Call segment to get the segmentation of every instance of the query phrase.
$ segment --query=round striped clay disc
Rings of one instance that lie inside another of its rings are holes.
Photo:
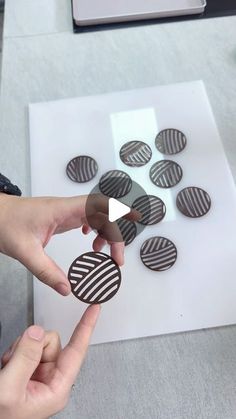
[[[169,269],[173,266],[176,261],[177,257],[177,251],[176,247],[173,242],[166,238],[162,237],[153,237],[146,240],[143,244],[140,250],[140,256],[143,263],[146,267],[152,270],[157,271],[164,271]]]
[[[67,164],[66,172],[68,176],[71,180],[75,182],[82,183],[87,182],[93,179],[96,175],[98,170],[98,166],[96,162],[92,157],[88,156],[78,156],[74,158]]]
[[[174,186],[179,183],[182,178],[183,172],[182,173],[182,169],[176,162],[169,160],[162,160],[153,164],[153,165],[150,170],[150,178],[153,183],[157,186],[161,187],[162,188],[169,188]]]
[[[123,218],[119,218],[121,219],[117,220],[117,224],[120,230],[120,232],[123,238],[123,240],[126,246],[130,244],[135,238],[137,233],[137,228],[135,223],[131,221],[127,220]]]
[[[176,199],[176,203],[177,207],[181,213],[188,217],[194,218],[198,218],[203,216],[209,212],[211,205],[211,199],[208,193],[202,189],[197,187],[187,187],[179,192]]]
[[[102,193],[107,196],[115,198],[120,198],[128,194],[130,191],[132,187],[132,181],[129,175],[122,171],[118,170],[111,170],[103,175],[100,180],[99,183],[99,188]]]
[[[68,276],[71,286],[72,292],[79,300],[88,304],[97,304],[103,303],[111,299],[117,292],[121,283],[121,272],[119,267],[111,257],[101,252],[88,252],[75,259],[69,269]]]
[[[122,162],[128,166],[134,167],[138,167],[143,166],[148,163],[152,156],[152,151],[148,144],[145,143],[141,141],[130,141],[123,145],[121,149],[120,150],[120,157],[122,161]]]
[[[157,149],[163,154],[169,155],[173,155],[178,153],[182,151],[186,146],[187,142],[186,136],[180,131],[176,129],[165,129],[158,134],[155,140],[155,144]]]
[[[166,213],[166,207],[163,201],[159,198],[153,195],[145,195],[147,196],[142,196],[136,199],[133,204],[132,207],[138,211],[142,214],[142,217],[138,222],[144,225],[151,225],[159,223],[164,217]]]

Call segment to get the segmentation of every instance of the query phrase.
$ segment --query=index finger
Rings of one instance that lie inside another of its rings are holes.
[[[111,254],[112,258],[116,261],[119,266],[122,266],[124,263],[124,254],[125,246],[124,242],[117,242],[113,243],[110,243],[111,249]]]
[[[80,370],[83,361],[86,354],[90,339],[97,321],[100,311],[100,305],[90,305],[86,310],[81,319],[79,323],[76,327],[69,342],[60,354],[56,365],[59,370],[66,380],[69,386],[72,386]]]

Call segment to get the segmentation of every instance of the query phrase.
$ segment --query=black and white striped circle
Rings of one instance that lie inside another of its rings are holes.
[[[153,165],[150,170],[150,178],[153,183],[157,186],[163,188],[169,188],[174,186],[180,182],[182,178],[183,174],[182,168],[175,162],[171,160],[162,160],[153,164]]]
[[[142,217],[138,222],[144,225],[153,225],[159,223],[164,217],[166,213],[166,207],[164,203],[160,198],[153,195],[145,195],[136,199],[133,204],[132,207],[138,211],[142,214]]]
[[[155,144],[157,149],[163,154],[168,155],[172,155],[176,154],[180,152],[186,147],[187,141],[186,136],[180,131],[176,129],[165,129],[160,132],[157,136],[155,140]]]
[[[207,214],[210,209],[211,205],[211,199],[208,193],[202,189],[197,187],[187,187],[179,192],[176,199],[176,203],[177,207],[181,213],[188,217],[193,218],[198,218],[203,216]]]
[[[169,269],[173,266],[176,261],[177,257],[177,251],[176,247],[172,241],[166,238],[162,237],[153,237],[146,240],[143,244],[140,250],[140,256],[143,263],[146,267],[152,270],[157,271],[164,271]]]
[[[128,166],[135,167],[139,167],[143,166],[148,163],[152,156],[152,151],[148,144],[145,143],[141,141],[130,141],[123,145],[120,150],[120,157],[123,163],[127,165]]]
[[[131,221],[127,220],[123,218],[119,218],[121,219],[117,220],[117,224],[119,228],[124,242],[126,246],[130,244],[135,238],[137,234],[137,228],[135,223]]]
[[[98,170],[98,166],[96,162],[92,157],[88,156],[78,156],[74,158],[67,164],[67,166],[66,171],[67,175],[71,180],[75,182],[82,183],[87,182],[93,179],[96,175]]]
[[[102,193],[107,196],[114,198],[120,198],[128,194],[130,191],[132,187],[132,181],[129,175],[122,171],[118,170],[111,170],[103,175],[100,180],[99,184],[99,188]]]
[[[71,284],[72,292],[79,300],[88,304],[97,304],[103,303],[111,299],[117,292],[121,283],[121,272],[119,267],[111,257],[101,252],[88,252],[75,259],[69,269],[68,278]]]

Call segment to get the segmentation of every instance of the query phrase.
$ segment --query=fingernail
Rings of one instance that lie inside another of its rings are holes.
[[[55,286],[55,290],[59,293],[64,296],[66,296],[70,293],[70,289],[69,289],[68,285],[67,285],[64,283],[60,283]]]
[[[29,337],[35,340],[40,341],[43,339],[44,335],[44,330],[43,328],[39,326],[33,325],[34,326],[30,326],[27,330],[27,334],[28,332]]]

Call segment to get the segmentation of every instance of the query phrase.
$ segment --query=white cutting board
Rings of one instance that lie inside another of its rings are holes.
[[[104,172],[116,168],[125,170],[150,193],[156,194],[164,200],[167,206],[167,217],[158,225],[146,228],[125,251],[125,264],[122,270],[122,285],[116,296],[104,305],[92,342],[96,343],[141,337],[236,323],[236,196],[234,184],[203,83],[196,82],[149,88],[90,97],[71,99],[47,103],[31,104],[30,111],[31,174],[33,196],[48,195],[66,196],[89,193]],[[57,329],[61,335],[64,344],[67,340],[86,306],[73,296],[62,297],[35,279],[34,286],[34,306],[35,322],[48,329]],[[188,141],[186,149],[172,158],[182,166],[184,174],[181,183],[167,192],[150,183],[148,172],[152,164],[163,156],[155,149],[154,140],[157,132],[166,128],[178,128],[186,134]],[[144,240],[154,235],[166,236],[176,244],[178,251],[177,263],[169,270],[159,273],[148,270],[140,261],[139,250]],[[94,233],[89,237],[85,237],[77,230],[53,238],[46,250],[66,272],[74,259],[82,253],[90,251]],[[175,199],[178,191],[187,186],[199,186],[209,193],[212,200],[212,208],[206,216],[200,219],[189,219],[175,209]],[[97,160],[100,169],[95,180],[87,184],[79,185],[69,180],[65,173],[66,163],[78,154],[89,154]],[[122,144],[133,139],[145,140],[152,147],[153,156],[149,164],[141,168],[129,168],[119,160],[119,150]]]

